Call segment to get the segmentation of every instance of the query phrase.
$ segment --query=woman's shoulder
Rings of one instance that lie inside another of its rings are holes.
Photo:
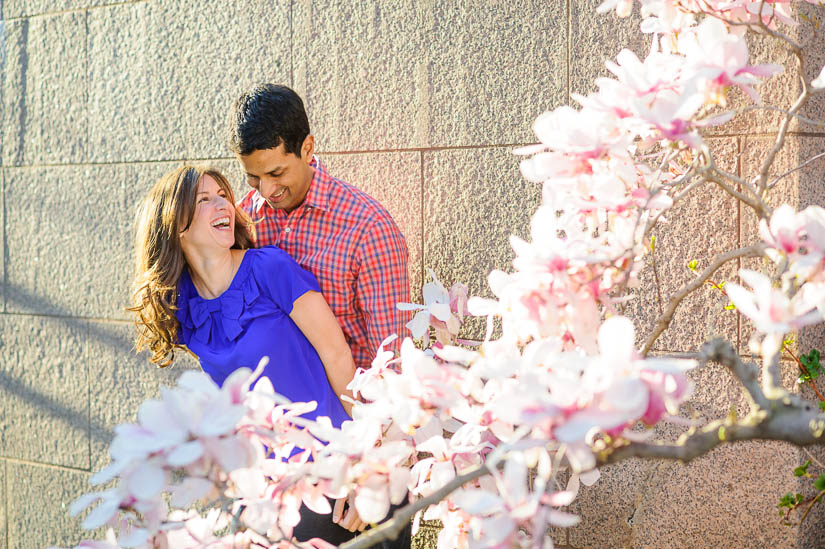
[[[259,248],[250,249],[246,251],[252,261],[250,263],[253,272],[270,271],[274,268],[283,267],[287,265],[297,265],[294,259],[279,247],[273,245],[270,245]]]

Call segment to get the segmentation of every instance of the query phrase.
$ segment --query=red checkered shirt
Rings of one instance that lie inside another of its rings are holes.
[[[407,266],[408,252],[404,237],[387,211],[375,200],[354,186],[330,176],[315,156],[310,165],[316,170],[304,202],[289,213],[271,207],[256,190],[250,191],[238,204],[255,220],[256,246],[277,245],[317,278],[323,294],[340,324],[350,346],[357,367],[369,367],[382,340],[391,334],[405,335],[409,313],[396,310],[396,302],[410,302]]]

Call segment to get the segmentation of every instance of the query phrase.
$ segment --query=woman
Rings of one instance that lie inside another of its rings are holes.
[[[354,364],[349,347],[338,323],[321,294],[316,279],[276,246],[252,250],[251,225],[244,212],[236,207],[229,182],[216,170],[183,166],[158,180],[139,209],[136,243],[137,274],[132,308],[138,330],[137,348],[151,350],[150,360],[164,368],[173,362],[175,348],[184,348],[196,355],[204,371],[219,385],[239,366],[254,369],[264,355],[271,359],[262,373],[270,379],[276,391],[294,401],[317,401],[317,409],[304,417],[328,416],[336,427],[349,418],[350,406],[338,397],[350,393],[345,388],[354,375]],[[332,543],[341,543],[365,527],[352,506],[337,526],[326,516],[316,515],[302,507],[302,520],[294,534],[301,541],[318,536]],[[340,517],[344,501],[338,500],[334,514]]]

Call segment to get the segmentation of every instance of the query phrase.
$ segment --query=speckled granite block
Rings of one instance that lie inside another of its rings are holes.
[[[422,177],[421,154],[417,152],[332,155],[320,155],[321,160],[327,168],[330,174],[356,186],[377,200],[387,209],[404,235],[409,252],[408,272],[410,284],[411,299],[420,302],[422,279]]]
[[[448,290],[456,282],[467,283],[471,295],[492,296],[487,280],[489,274],[494,268],[511,272],[514,254],[509,243],[509,235],[514,234],[529,240],[529,220],[540,204],[541,186],[524,180],[519,171],[518,160],[508,148],[452,150],[428,152],[424,154],[424,266],[433,270]],[[472,319],[467,325],[468,332],[461,337],[483,340],[484,328],[483,319]]]
[[[86,149],[87,116],[86,103],[87,99],[85,81],[87,68],[85,40],[77,38],[85,36],[85,15],[82,11],[65,14],[12,21],[5,24],[5,70],[3,86],[3,140],[2,147],[3,165],[27,165],[45,163],[69,163],[84,161]]]
[[[290,7],[288,2],[214,2],[207,9],[194,0],[161,0],[157,2],[115,6],[89,11],[90,91],[90,123],[91,157],[97,161],[190,158],[199,159],[227,157],[226,137],[232,104],[241,91],[253,83],[263,81],[290,84]]]
[[[296,89],[304,96],[311,121],[319,136],[319,150],[329,151],[390,149],[406,147],[516,143],[534,139],[529,128],[538,114],[566,101],[566,66],[567,18],[565,3],[519,0],[512,2],[453,1],[431,2],[412,0],[378,3],[355,3],[338,0],[305,0],[293,4],[294,69]]]
[[[737,248],[737,225],[738,211],[735,201],[721,190],[709,184],[695,190],[666,214],[655,230],[655,256],[646,256],[646,264],[640,275],[640,287],[632,293],[637,297],[626,304],[625,313],[636,323],[638,344],[644,342],[653,329],[662,311],[666,309],[672,297],[697,276],[687,266],[694,258],[698,263],[698,272],[702,272],[717,255]],[[677,309],[669,328],[656,341],[654,348],[672,351],[696,351],[704,341],[718,335],[736,343],[737,328],[735,312],[723,310],[729,301],[724,293],[706,284],[684,299]],[[712,149],[718,156],[717,162],[726,169],[737,170],[737,139],[713,139],[711,143]],[[733,261],[721,267],[711,279],[718,284],[735,276],[737,263]]]
[[[89,469],[89,372],[85,344],[88,333],[87,323],[79,319],[1,315],[0,320],[0,389],[2,393],[3,427],[1,432],[5,456],[21,459]]]
[[[88,483],[89,474],[85,472],[11,462],[7,462],[8,500],[18,503],[8,507],[8,549],[30,549],[54,546],[73,547],[82,539],[95,539],[94,533],[84,531],[81,527],[82,518],[68,516],[68,506],[81,494],[92,491]],[[36,509],[30,504],[37,501]]]

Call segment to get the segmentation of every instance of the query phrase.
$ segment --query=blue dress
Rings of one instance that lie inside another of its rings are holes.
[[[269,356],[269,362],[262,374],[271,380],[274,390],[295,402],[317,401],[316,411],[305,414],[306,419],[326,415],[336,427],[350,419],[330,385],[323,364],[314,348],[290,317],[294,302],[307,291],[321,291],[313,275],[299,266],[288,254],[273,245],[261,248],[247,250],[229,288],[215,299],[204,299],[198,295],[188,272],[185,268],[178,285],[177,316],[180,325],[179,340],[197,356],[204,371],[219,385],[238,367],[247,367],[254,370],[262,357]]]

